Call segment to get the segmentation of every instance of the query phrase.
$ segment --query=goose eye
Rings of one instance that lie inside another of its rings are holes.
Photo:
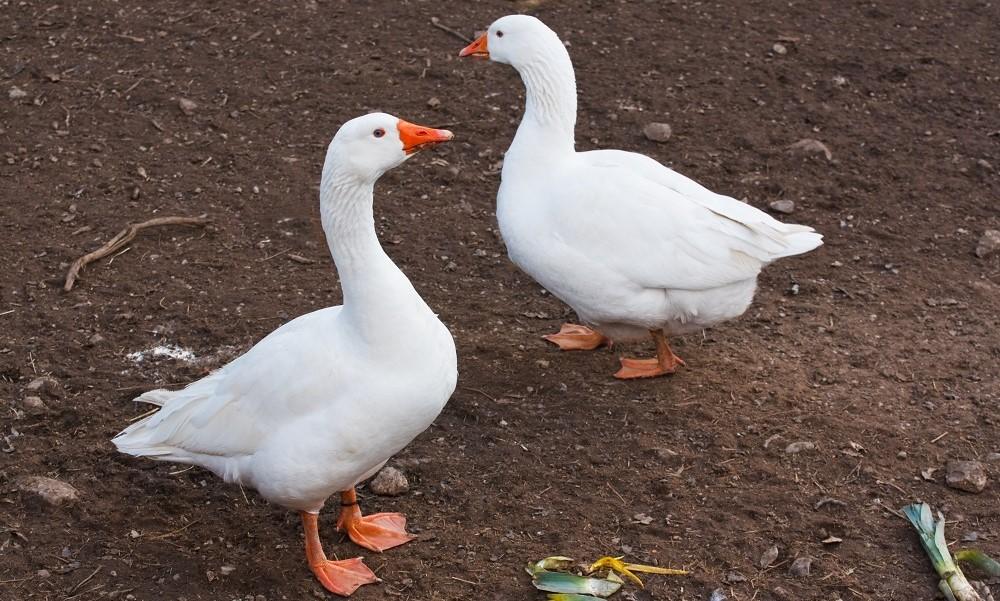
[[[373,134],[375,138],[379,138],[383,137],[386,133],[384,129],[380,128],[374,130]]]
[[[502,38],[504,35],[504,33],[503,32],[498,30],[496,33],[496,35],[498,38]]]

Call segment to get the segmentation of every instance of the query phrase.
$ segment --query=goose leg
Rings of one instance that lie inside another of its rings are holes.
[[[610,347],[613,342],[602,334],[591,329],[585,326],[566,323],[561,326],[559,333],[542,336],[544,339],[557,345],[562,350],[592,350],[605,345]]]
[[[624,379],[650,378],[674,373],[680,366],[685,365],[684,360],[674,354],[667,341],[662,329],[649,331],[656,344],[657,357],[650,359],[640,359],[620,358],[621,369],[613,375],[617,378]]]
[[[400,513],[379,513],[366,516],[362,516],[358,503],[355,488],[341,493],[341,510],[336,526],[339,531],[346,532],[351,540],[357,544],[373,551],[380,552],[403,544],[416,538],[405,531],[406,517]]]
[[[322,585],[331,592],[344,597],[351,595],[354,591],[362,585],[379,582],[374,573],[365,565],[360,557],[346,560],[336,561],[328,560],[324,552],[319,538],[318,525],[318,513],[300,512],[305,534],[305,546],[307,560],[311,570]]]

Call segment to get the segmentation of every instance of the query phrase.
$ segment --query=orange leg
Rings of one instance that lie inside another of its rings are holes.
[[[546,340],[552,342],[560,347],[561,350],[592,350],[605,345],[610,347],[613,342],[602,334],[591,329],[585,326],[573,324],[564,323],[558,333],[542,336]]]
[[[620,358],[621,369],[613,375],[617,378],[622,379],[650,378],[674,373],[679,367],[686,364],[681,358],[674,354],[665,337],[662,330],[649,331],[656,344],[657,357],[652,359],[640,359]]]
[[[362,585],[379,582],[378,578],[362,561],[361,557],[339,561],[328,560],[324,552],[319,538],[318,525],[318,514],[306,512],[300,512],[305,534],[306,557],[310,567],[315,576],[326,589],[338,595],[346,597],[350,595]]]
[[[336,526],[339,531],[346,532],[351,540],[357,544],[373,551],[380,552],[403,544],[416,538],[405,531],[406,517],[401,513],[380,513],[362,517],[355,490],[351,489],[341,493],[341,510]]]

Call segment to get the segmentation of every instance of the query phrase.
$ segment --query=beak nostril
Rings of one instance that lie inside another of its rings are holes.
[[[429,133],[425,130],[419,130],[417,133],[418,136],[427,136],[428,134]]]

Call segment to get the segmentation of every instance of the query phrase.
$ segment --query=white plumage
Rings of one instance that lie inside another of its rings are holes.
[[[375,234],[372,206],[374,180],[422,146],[451,138],[450,132],[414,126],[387,114],[371,114],[346,122],[329,145],[321,185],[321,210],[324,230],[341,278],[345,304],[308,313],[278,328],[237,359],[180,391],[152,390],[135,399],[163,406],[158,412],[126,428],[113,441],[121,452],[163,460],[199,465],[230,481],[254,488],[268,500],[303,513],[310,565],[325,587],[339,594],[348,594],[360,585],[378,580],[359,561],[329,562],[319,548],[314,515],[331,495],[341,492],[347,506],[337,527],[346,528],[354,541],[378,551],[409,540],[402,515],[390,514],[362,517],[354,505],[353,486],[373,474],[392,456],[432,423],[454,390],[457,377],[456,352],[452,336],[382,249]]]
[[[546,337],[564,348],[592,348],[606,337],[618,341],[639,339],[661,330],[668,335],[696,331],[742,314],[751,302],[760,270],[774,260],[810,251],[822,244],[822,237],[810,227],[783,223],[747,204],[713,192],[644,155],[617,150],[574,151],[576,111],[575,77],[568,53],[554,32],[533,16],[513,15],[495,21],[484,36],[463,51],[463,55],[477,54],[515,67],[527,88],[525,114],[505,158],[497,201],[497,218],[511,260],[578,313],[580,319],[600,332],[563,334]],[[673,371],[661,363],[659,373],[638,374],[618,372],[621,377],[644,377]]]

